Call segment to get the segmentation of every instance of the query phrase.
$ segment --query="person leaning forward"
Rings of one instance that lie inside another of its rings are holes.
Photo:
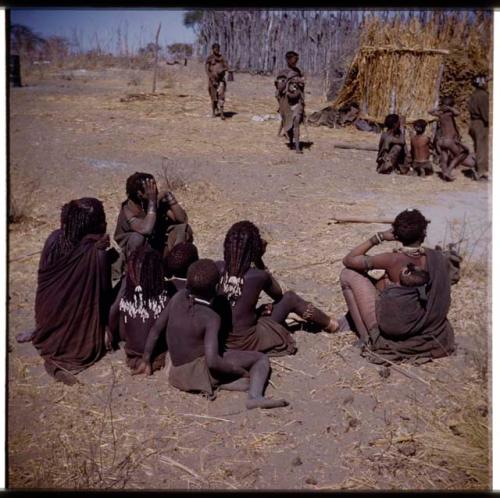
[[[121,247],[125,261],[135,249],[146,243],[165,256],[179,242],[191,242],[193,238],[192,230],[188,223],[188,218],[186,212],[180,205],[173,194],[169,192],[163,195],[159,195],[155,180],[152,174],[136,172],[128,178],[126,183],[127,199],[122,204],[118,218],[114,238]]]

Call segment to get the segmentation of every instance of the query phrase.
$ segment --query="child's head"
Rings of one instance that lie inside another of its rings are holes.
[[[451,96],[444,96],[441,101],[442,103],[442,105],[449,106],[453,106],[455,103],[454,98]]]
[[[423,134],[425,131],[427,124],[427,122],[426,121],[422,119],[419,119],[415,121],[413,126],[417,134]]]
[[[193,295],[210,300],[215,297],[220,276],[218,269],[213,260],[209,259],[200,259],[190,265],[187,274],[187,287]]]
[[[182,278],[186,278],[189,266],[196,261],[198,261],[199,257],[197,248],[192,242],[183,242],[175,245],[168,254],[165,260],[166,274],[170,276]]]
[[[408,263],[406,267],[403,267],[400,273],[399,277],[401,285],[407,287],[417,287],[425,285],[429,282],[430,276],[428,272],[421,267],[416,266],[412,263]]]
[[[391,114],[387,115],[384,121],[384,126],[390,130],[393,130],[399,127],[400,121],[400,117],[396,114]]]

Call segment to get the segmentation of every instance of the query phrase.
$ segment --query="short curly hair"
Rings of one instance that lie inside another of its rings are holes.
[[[187,274],[187,288],[192,294],[206,297],[215,296],[220,275],[219,276],[219,271],[214,261],[210,259],[200,259],[190,265]]]
[[[421,212],[416,209],[407,209],[397,215],[392,225],[395,238],[405,245],[421,242],[424,240],[426,233],[426,229],[428,222]]]
[[[415,130],[420,129],[422,129],[422,133],[424,132],[427,126],[427,122],[426,121],[422,119],[417,119],[413,124]]]

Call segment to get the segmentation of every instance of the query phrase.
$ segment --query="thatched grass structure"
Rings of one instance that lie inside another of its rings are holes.
[[[333,105],[339,107],[352,101],[358,102],[363,113],[377,122],[383,122],[385,117],[389,113],[397,113],[406,117],[409,122],[421,118],[428,119],[432,118],[427,113],[438,101],[440,81],[442,77],[444,64],[443,57],[449,53],[448,50],[400,48],[392,46],[362,46],[352,64],[345,83]]]
[[[336,109],[355,100],[365,115],[380,123],[388,113],[395,112],[405,116],[409,122],[419,118],[430,119],[427,111],[436,104],[440,95],[451,95],[455,98],[456,106],[463,112],[460,121],[463,125],[467,120],[467,100],[473,90],[471,79],[476,72],[483,71],[491,74],[491,57],[492,19],[488,12],[478,15],[473,23],[464,18],[448,17],[444,23],[437,18],[423,25],[416,19],[405,22],[395,18],[392,22],[384,23],[376,18],[367,23],[361,37],[360,47],[345,78],[344,84],[332,105]]]

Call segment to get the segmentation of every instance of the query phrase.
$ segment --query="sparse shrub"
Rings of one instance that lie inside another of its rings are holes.
[[[39,188],[39,182],[35,180],[21,180],[17,182],[13,182],[11,178],[9,197],[8,220],[9,224],[21,223],[32,217],[35,198],[35,196]]]
[[[162,163],[161,172],[159,176],[159,183],[163,190],[174,191],[181,191],[187,189],[187,184],[185,178],[177,171],[175,171],[175,161],[170,160],[166,157],[162,157]]]

